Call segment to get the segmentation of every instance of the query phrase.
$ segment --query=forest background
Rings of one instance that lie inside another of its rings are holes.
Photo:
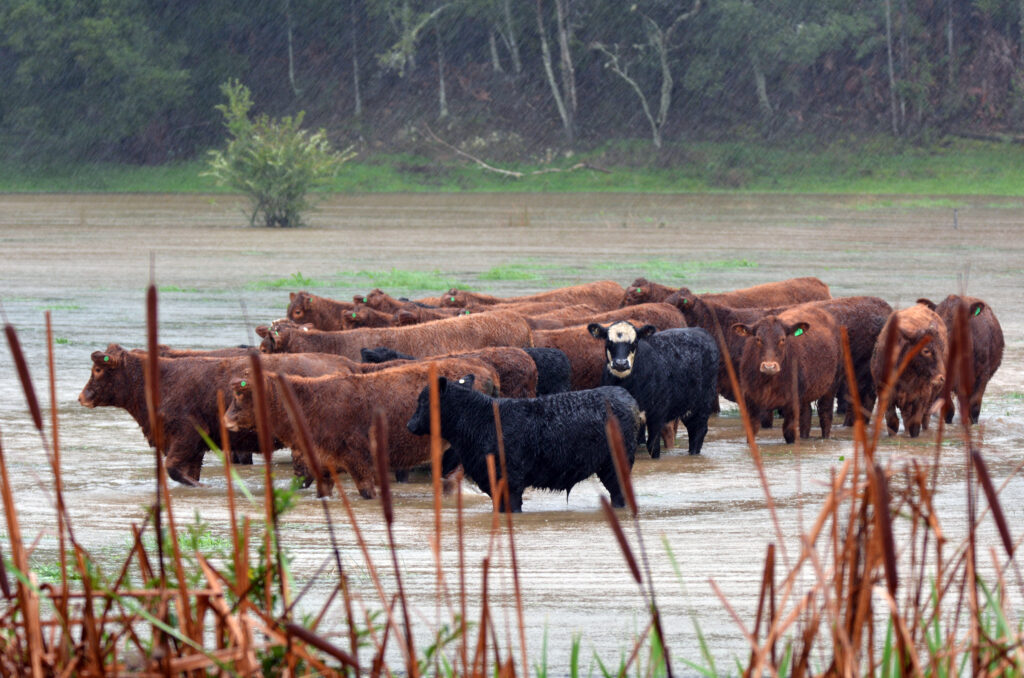
[[[9,0],[0,6],[0,190],[212,190],[212,182],[198,178],[207,151],[224,143],[221,85],[234,77],[251,88],[256,112],[282,117],[304,111],[307,128],[324,128],[337,148],[353,147],[360,155],[338,190],[450,190],[499,187],[508,178],[461,171],[472,162],[453,148],[498,167],[565,168],[583,160],[591,168],[628,169],[633,176],[548,177],[523,188],[659,190],[799,190],[808,176],[828,190],[886,187],[898,192],[900,179],[948,177],[952,192],[970,192],[975,157],[989,193],[1021,192],[992,178],[1016,174],[1021,164],[1015,142],[1024,131],[1024,3],[1020,0],[637,0],[268,0],[240,3],[223,0]]]

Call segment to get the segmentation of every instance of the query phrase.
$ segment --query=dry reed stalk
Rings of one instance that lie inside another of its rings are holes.
[[[440,409],[437,364],[432,361],[428,367],[429,403],[430,428],[429,447],[431,474],[431,482],[433,497],[434,533],[431,543],[431,547],[434,558],[437,577],[436,581],[437,597],[434,615],[439,623],[443,594],[445,590],[444,575],[441,552],[442,540],[442,478],[442,457],[440,427]]]
[[[487,675],[486,663],[487,647],[487,633],[490,622],[488,590],[488,581],[490,561],[489,556],[485,556],[482,562],[481,607],[481,618],[479,624],[479,633],[470,672],[471,676],[483,677]],[[488,461],[489,470],[493,470],[493,457],[489,456]]]
[[[412,628],[407,601],[404,591],[393,528],[394,518],[393,504],[390,488],[389,450],[388,446],[386,413],[380,408],[374,408],[370,431],[370,448],[371,454],[376,463],[377,479],[380,485],[380,497],[396,581],[398,599],[402,610],[405,633],[405,641],[403,647],[406,659],[406,668],[411,678],[418,678],[419,674]]]
[[[465,577],[465,569],[464,511],[462,491],[462,472],[460,468],[456,473],[455,481],[456,503],[456,518],[459,570],[459,596],[460,614],[459,618],[460,640],[460,656],[464,675],[469,676],[467,625],[467,597]],[[433,428],[430,435],[434,435]]]
[[[71,535],[71,526],[64,498],[61,465],[58,408],[56,390],[56,376],[51,312],[47,310],[44,314],[46,330],[47,357],[49,380],[51,438],[52,444],[50,460],[54,475],[54,483],[57,507],[58,546],[61,577],[61,591],[62,597],[57,609],[61,618],[68,619],[68,613],[66,602],[69,589],[67,578],[67,555],[66,532]],[[68,648],[62,646],[62,652]]]
[[[611,455],[618,480],[626,504],[634,518],[639,514],[631,478],[631,467],[627,460],[621,429],[618,420],[612,413],[610,404],[606,404],[606,418],[605,427]]]
[[[529,665],[527,659],[527,647],[525,629],[525,621],[514,536],[514,530],[507,478],[507,466],[505,449],[503,439],[503,429],[497,400],[492,400],[492,407],[499,457],[501,464],[505,490],[506,510],[505,514],[507,526],[508,544],[510,555],[514,595],[516,606],[520,646],[521,671],[524,677],[529,675]]]
[[[0,492],[3,502],[9,541],[11,545],[12,563],[26,578],[30,572],[18,521],[16,505],[12,491],[2,444],[0,445]],[[24,625],[26,630],[32,676],[43,676],[42,659],[44,652],[40,621],[37,607],[33,615],[31,587],[27,586],[20,577],[17,586],[17,597],[19,601],[19,607],[24,617]],[[8,337],[9,342],[13,332],[11,327]],[[5,330],[11,326],[7,325]]]

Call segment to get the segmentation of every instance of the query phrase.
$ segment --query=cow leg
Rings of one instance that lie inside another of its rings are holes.
[[[647,448],[651,457],[655,459],[660,458],[661,432],[663,426],[663,422],[654,422],[649,419],[647,429]]]
[[[982,400],[987,384],[980,384],[971,395],[969,401],[969,413],[971,424],[977,424],[979,419]]]
[[[799,407],[799,422],[798,420],[800,438],[805,439],[810,437],[811,421],[811,406],[809,402],[807,403],[801,403]]]
[[[910,438],[915,438],[919,436],[922,424],[922,408],[919,403],[914,402],[908,405],[903,412],[904,425]]]
[[[688,438],[688,454],[693,455],[700,454],[705,437],[708,430],[707,417],[696,417],[684,423],[686,427]]]
[[[829,439],[833,418],[832,413],[834,394],[828,394],[817,401],[817,406],[819,417],[819,422],[821,429],[823,439]]]
[[[516,513],[522,513],[522,496],[524,488],[517,488],[509,487],[508,495],[511,512]],[[506,506],[505,498],[503,495],[499,501],[499,508],[500,512],[504,513],[508,511],[508,506]]]
[[[788,444],[794,443],[796,436],[797,420],[798,418],[790,407],[788,407],[781,410],[783,418],[783,433],[785,442]]]
[[[754,436],[760,431],[763,418],[763,411],[748,402],[747,405],[748,419]]]
[[[361,496],[366,499],[373,499],[376,495],[374,485],[374,472],[368,463],[362,460],[352,461],[345,465],[346,469],[353,480]]]
[[[885,413],[885,417],[888,433],[891,436],[895,436],[899,429],[899,418],[896,412],[896,407],[894,404],[890,403]]]
[[[599,480],[609,493],[611,503],[614,508],[621,508],[625,506],[624,496],[613,464],[606,464],[603,468],[598,471]]]
[[[767,429],[773,429],[773,420],[774,414],[773,410],[769,409],[769,410],[761,412],[759,416],[759,422],[760,428]]]
[[[232,450],[231,457],[231,461],[233,464],[246,465],[253,465],[253,455],[251,451],[236,451]]]
[[[409,482],[410,473],[409,469],[397,469],[394,471],[395,479],[396,483],[405,483]]]
[[[666,449],[670,449],[674,446],[674,442],[677,434],[679,421],[674,419],[673,421],[663,426],[661,430],[662,445]]]

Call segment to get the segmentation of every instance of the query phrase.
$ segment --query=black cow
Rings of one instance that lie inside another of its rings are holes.
[[[609,410],[618,420],[623,435],[629,466],[633,463],[640,420],[639,406],[626,390],[618,387],[600,387],[595,389],[554,394],[533,398],[497,399],[503,435],[511,511],[522,512],[522,493],[529,487],[569,492],[578,483],[596,473],[610,495],[613,507],[623,507],[624,503],[606,436],[605,423]],[[472,390],[472,376],[454,382],[439,378],[441,436],[459,451],[466,474],[487,494],[491,494],[486,457],[493,454],[499,478],[501,474],[493,409],[495,399]],[[417,410],[407,424],[412,433],[422,435],[430,433],[429,385],[420,393]],[[501,511],[508,510],[502,500]]]
[[[622,386],[632,394],[646,416],[647,448],[653,459],[660,456],[661,432],[664,425],[676,419],[681,420],[687,429],[689,454],[699,454],[707,431],[707,421],[717,403],[717,380],[720,356],[715,342],[707,331],[700,328],[683,328],[658,331],[652,324],[638,328],[623,320],[605,327],[594,322],[587,327],[593,337],[605,341],[606,362],[601,384]]]

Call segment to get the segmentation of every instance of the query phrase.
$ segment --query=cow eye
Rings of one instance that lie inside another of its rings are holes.
[[[926,348],[922,350],[922,356],[927,357],[931,357],[932,353],[931,349]]]

